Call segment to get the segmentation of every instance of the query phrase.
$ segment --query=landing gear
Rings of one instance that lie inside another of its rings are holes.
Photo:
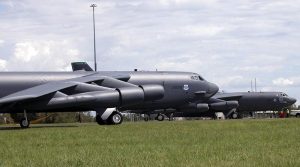
[[[169,116],[169,121],[173,121],[174,119],[174,113],[171,113]]]
[[[149,121],[150,116],[148,114],[144,114],[144,121],[147,121],[145,122]]]
[[[158,114],[156,118],[158,121],[163,121],[165,118],[166,117],[162,114]]]
[[[236,119],[240,118],[240,116],[237,110],[238,109],[233,109],[231,110],[226,114],[225,118]]]
[[[116,111],[117,112],[113,112],[111,116],[110,116],[108,120],[109,124],[116,125],[121,124],[123,121],[123,116],[120,114],[122,113],[120,113]]]
[[[106,120],[104,120],[100,117],[102,116],[98,114],[96,116],[96,121],[99,125],[103,125],[107,124]]]
[[[20,122],[21,129],[22,128],[28,128],[30,124],[30,121],[25,118],[22,118]]]
[[[238,119],[239,117],[239,116],[237,112],[233,112],[231,116],[232,119]]]
[[[116,111],[112,113],[106,120],[102,119],[101,115],[99,114],[96,115],[96,122],[100,125],[117,125],[122,123],[123,121],[123,117],[121,113]]]
[[[21,119],[20,124],[21,128],[28,128],[30,124],[30,122],[27,118],[27,114],[25,109],[24,112],[24,118]]]

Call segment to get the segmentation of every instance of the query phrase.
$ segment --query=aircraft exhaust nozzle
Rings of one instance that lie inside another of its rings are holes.
[[[222,101],[224,102],[219,102],[210,104],[210,108],[214,110],[222,111],[225,110],[230,110],[238,107],[239,106],[238,101]]]

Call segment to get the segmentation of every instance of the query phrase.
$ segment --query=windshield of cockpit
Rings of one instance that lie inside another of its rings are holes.
[[[194,80],[204,81],[205,79],[199,75],[193,75],[192,74],[191,79]]]

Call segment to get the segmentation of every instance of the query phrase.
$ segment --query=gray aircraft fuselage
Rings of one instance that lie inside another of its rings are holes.
[[[75,72],[0,72],[0,98],[1,98],[13,93],[36,86],[50,82],[70,79],[84,76],[88,75],[101,76],[107,76],[109,77],[119,75],[129,75],[130,77],[127,82],[137,85],[144,85],[151,84],[162,85],[164,88],[164,96],[162,99],[149,102],[146,102],[142,104],[129,106],[125,107],[128,109],[148,109],[175,108],[187,104],[191,102],[205,100],[217,93],[218,89],[217,85],[209,82],[201,78],[198,74],[194,73],[186,72],[165,72],[161,71],[157,72],[131,71],[112,71],[90,72],[79,71]],[[92,110],[87,106],[79,109],[77,108],[65,108],[59,111],[82,110]],[[200,91],[207,92],[203,96],[194,94]],[[23,112],[21,111],[4,111],[7,112]],[[39,111],[44,113],[44,110]]]
[[[240,99],[238,100],[239,104],[238,111],[242,112],[257,111],[280,111],[283,109],[288,107],[296,102],[296,99],[293,98],[288,96],[284,93],[280,92],[241,92],[239,93],[226,93],[232,95],[236,94],[240,94],[242,95]]]
[[[287,94],[280,92],[236,92],[232,93],[218,93],[212,97],[218,98],[219,96],[217,95],[224,95],[227,97],[232,97],[231,99],[229,98],[226,100],[237,100],[239,104],[239,105],[236,109],[237,113],[242,113],[258,111],[281,111],[286,108],[290,106],[296,102],[296,99],[288,96]],[[213,111],[209,110],[211,111],[200,113],[193,113],[183,112],[177,113],[173,116],[180,117],[201,117],[206,116],[213,117],[215,112],[221,112],[219,111]],[[225,114],[229,112],[230,111],[221,111],[225,113]]]

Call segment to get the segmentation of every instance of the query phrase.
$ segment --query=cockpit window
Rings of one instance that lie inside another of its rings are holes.
[[[194,80],[199,80],[203,81],[204,80],[201,76],[197,75],[193,76],[191,76],[191,79]]]
[[[285,93],[281,93],[279,94],[283,97],[287,97],[289,96]]]
[[[200,76],[198,76],[200,81],[201,79],[203,81],[205,79]]]

